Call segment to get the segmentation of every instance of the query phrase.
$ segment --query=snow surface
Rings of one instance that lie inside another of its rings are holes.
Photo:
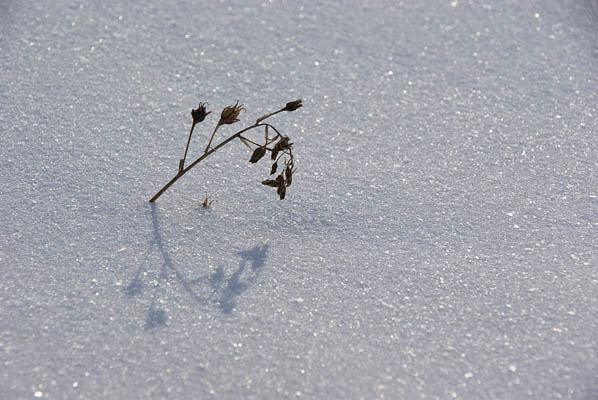
[[[200,398],[437,399],[598,399],[598,147],[597,142],[598,4],[595,0],[473,1],[202,1],[2,1],[0,2],[0,399]],[[268,164],[248,165],[250,152],[239,143],[227,146],[184,177],[152,206],[146,201],[175,174],[191,122],[190,109],[205,100],[214,112],[196,131],[189,156],[199,156],[220,110],[240,99],[248,111],[240,116],[244,124],[297,98],[304,99],[303,109],[273,117],[273,123],[294,140],[299,167],[284,202],[259,182],[267,176]],[[198,206],[206,194],[217,202],[208,210]]]

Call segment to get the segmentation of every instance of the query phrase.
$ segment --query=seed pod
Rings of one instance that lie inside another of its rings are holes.
[[[287,167],[285,171],[286,183],[286,185],[287,187],[291,185],[292,183],[292,177],[293,171],[290,165],[288,166]]]
[[[284,108],[284,110],[289,111],[293,111],[301,107],[302,107],[302,100],[300,99],[297,100],[292,102],[288,102]]]
[[[277,192],[280,198],[280,200],[283,200],[285,197],[286,192],[286,188],[285,183],[283,179],[281,179],[278,185]]]
[[[277,157],[279,150],[278,144],[276,144],[273,149],[272,151],[271,158],[273,160],[275,160]]]
[[[270,175],[274,175],[272,174],[276,173],[277,169],[277,162],[275,162],[272,166],[271,170]]]
[[[258,162],[265,154],[266,152],[266,148],[267,147],[263,146],[255,149],[249,161],[250,163],[254,163]]]
[[[203,121],[207,115],[211,113],[211,111],[206,112],[206,108],[207,103],[199,103],[199,105],[197,109],[192,109],[191,113],[192,115],[193,120],[193,124],[196,124]]]
[[[269,179],[267,179],[261,182],[264,185],[272,187],[277,187],[279,186],[279,182],[275,180]]]
[[[239,121],[238,117],[240,112],[245,109],[243,104],[239,106],[238,102],[234,105],[225,107],[221,113],[221,117],[217,125],[232,124]]]

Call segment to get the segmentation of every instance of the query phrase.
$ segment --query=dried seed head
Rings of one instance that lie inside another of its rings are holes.
[[[243,105],[238,106],[238,102],[234,105],[228,106],[222,111],[220,120],[218,124],[220,125],[227,124],[232,124],[239,121],[237,118],[241,111],[245,109]]]
[[[280,200],[284,200],[286,193],[286,188],[288,185],[283,177],[283,172],[276,177],[276,179],[267,179],[261,182],[263,183],[261,184],[272,187],[277,188],[277,193],[279,196]]]
[[[284,150],[289,149],[292,145],[294,143],[289,143],[289,137],[287,136],[283,136],[279,141],[276,146],[278,146],[279,150]]]
[[[279,152],[291,148],[291,147],[293,143],[289,143],[289,139],[287,136],[283,136],[274,146],[272,150],[271,160],[275,160],[276,159]]]
[[[196,109],[192,109],[191,113],[192,115],[193,120],[193,124],[196,124],[203,121],[207,115],[211,113],[211,111],[206,112],[206,108],[205,108],[208,103],[201,103],[200,101],[198,108]]]
[[[267,147],[263,146],[255,149],[249,161],[250,163],[254,163],[258,162],[265,154],[266,152],[266,148]]]
[[[274,175],[272,174],[276,173],[277,169],[277,162],[275,162],[272,166],[271,170],[270,175]]]
[[[300,99],[297,100],[292,102],[288,102],[285,107],[284,110],[287,111],[293,111],[301,107],[302,107],[302,100]]]

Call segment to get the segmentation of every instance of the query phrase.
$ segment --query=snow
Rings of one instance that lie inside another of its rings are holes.
[[[0,399],[198,398],[339,398],[598,399],[597,293],[598,149],[597,141],[598,5],[593,1],[551,1],[307,2],[261,1],[81,2],[62,0],[49,4],[41,1],[3,2],[0,6],[0,238]],[[270,165],[247,163],[251,153],[238,142],[223,148],[182,178],[153,205],[146,201],[176,173],[191,122],[190,110],[206,100],[213,113],[195,130],[189,158],[199,156],[221,109],[240,100],[247,109],[238,125],[219,130],[217,139],[296,98],[303,98],[303,109],[273,117],[272,122],[293,140],[299,168],[283,202],[259,182],[267,176]],[[206,196],[217,201],[207,210],[199,205]]]

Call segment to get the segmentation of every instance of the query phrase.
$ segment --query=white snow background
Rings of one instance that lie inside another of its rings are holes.
[[[597,146],[598,8],[597,1],[288,1],[3,1],[0,5],[0,399],[146,399],[244,398],[393,399],[598,399],[598,205]],[[200,155],[222,108],[240,100],[247,109],[238,124],[219,129],[217,140],[300,97],[305,107],[273,117],[272,122],[293,140],[299,168],[283,202],[260,181],[268,176],[269,163],[249,164],[250,151],[238,142],[228,145],[183,177],[152,206],[147,200],[176,173],[191,122],[190,110],[206,100],[213,113],[195,129],[190,158]],[[206,194],[216,201],[209,210],[199,206]]]

